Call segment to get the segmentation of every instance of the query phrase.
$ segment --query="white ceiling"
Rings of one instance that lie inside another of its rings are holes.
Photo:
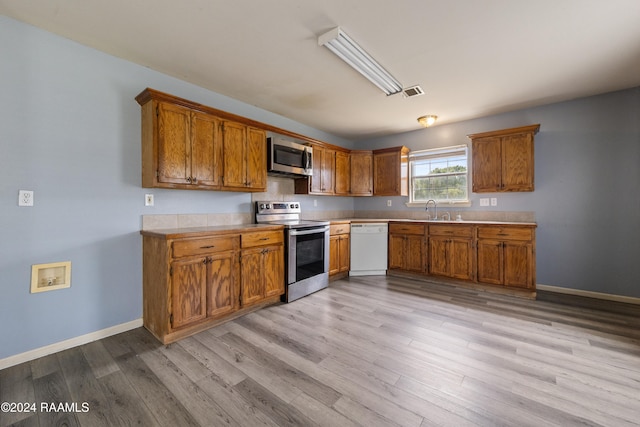
[[[418,129],[417,117],[426,114],[439,115],[438,125],[538,105],[612,91],[640,85],[640,0],[629,0],[183,0],[0,0],[0,13],[111,54],[339,136],[355,140]],[[427,94],[409,99],[397,94],[389,97],[325,48],[317,45],[317,36],[339,25],[407,87],[418,83]]]

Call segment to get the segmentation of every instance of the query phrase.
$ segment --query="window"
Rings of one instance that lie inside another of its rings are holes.
[[[410,173],[410,203],[420,203],[432,199],[439,203],[468,203],[468,176],[467,145],[456,146],[411,152],[409,157]]]

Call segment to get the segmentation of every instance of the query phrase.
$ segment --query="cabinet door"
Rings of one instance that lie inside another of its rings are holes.
[[[394,152],[386,153],[374,155],[374,195],[400,195],[400,184],[399,180],[400,172],[400,162],[399,155]]]
[[[350,270],[350,236],[346,234],[340,236],[338,243],[338,249],[339,257],[338,262],[339,268],[339,272],[344,272]]]
[[[191,176],[194,184],[205,186],[216,187],[221,184],[222,172],[222,145],[219,135],[219,120],[213,116],[202,113],[193,113],[191,123]]]
[[[321,191],[324,193],[333,194],[334,192],[334,183],[335,165],[336,151],[328,149],[323,149],[324,152],[322,158],[321,181],[322,182],[321,187],[322,187]]]
[[[258,248],[247,249],[242,251],[241,262],[241,305],[244,307],[257,303],[264,298],[263,257],[263,248],[257,247]]]
[[[172,262],[171,265],[172,274],[171,289],[171,307],[172,319],[171,326],[175,329],[203,319],[206,317],[207,258],[199,257],[195,257]]]
[[[472,242],[470,239],[454,239],[451,240],[450,246],[449,263],[451,277],[460,279],[469,280],[473,278],[473,274],[472,255],[473,255]]]
[[[351,159],[349,153],[340,152],[336,152],[335,157],[335,193],[341,195],[349,195],[351,192]]]
[[[424,237],[417,235],[408,235],[406,238],[406,246],[405,269],[409,271],[418,272],[424,272]]]
[[[480,282],[500,285],[504,283],[504,273],[503,246],[502,242],[497,240],[483,239],[479,239],[477,243],[477,280]]]
[[[159,183],[163,183],[186,184],[190,183],[191,171],[190,117],[191,111],[186,108],[164,103],[159,103],[157,112],[158,116],[158,162],[157,179]]]
[[[284,250],[283,246],[273,246],[266,249],[263,255],[264,294],[265,298],[282,295],[284,292]]]
[[[501,186],[502,167],[501,154],[501,138],[497,137],[487,137],[473,140],[472,145],[472,182],[473,192],[495,192],[500,190]]]
[[[532,244],[528,242],[510,241],[505,241],[503,246],[504,252],[504,285],[509,286],[528,288],[533,286],[532,274],[533,266],[533,255]]]
[[[318,146],[314,146],[312,156],[312,175],[309,179],[311,180],[310,185],[310,193],[322,193],[322,173],[323,165],[324,149]]]
[[[373,175],[373,156],[371,152],[351,152],[351,178],[350,183],[352,195],[357,195],[364,196],[373,194],[373,187],[372,183]]]
[[[340,270],[340,251],[339,242],[340,238],[339,234],[334,236],[330,236],[329,243],[329,274],[332,275],[338,273]]]
[[[429,238],[429,273],[434,275],[449,276],[448,250],[449,242],[447,237],[434,236]]]
[[[390,234],[388,241],[388,269],[403,269],[405,264],[404,262],[405,254],[405,236],[398,234]]]
[[[266,171],[267,165],[266,155],[267,157],[266,137],[265,132],[259,129],[251,128],[247,128],[247,147],[246,176],[247,187],[258,190],[262,190],[266,189],[267,173]]]
[[[223,185],[226,187],[245,188],[246,178],[247,174],[246,171],[247,161],[246,126],[233,122],[223,122]]]
[[[534,185],[533,144],[533,136],[531,133],[508,136],[502,137],[502,191],[534,191]]]
[[[208,296],[207,313],[208,317],[216,317],[225,315],[236,310],[239,304],[239,290],[236,282],[239,278],[239,274],[237,260],[237,252],[226,252],[224,253],[216,254],[209,257],[208,266]]]

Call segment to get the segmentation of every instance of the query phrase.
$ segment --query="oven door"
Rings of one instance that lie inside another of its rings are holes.
[[[287,284],[289,285],[320,274],[328,273],[329,267],[329,226],[322,226],[320,227],[315,227],[292,229],[288,230],[288,259]]]

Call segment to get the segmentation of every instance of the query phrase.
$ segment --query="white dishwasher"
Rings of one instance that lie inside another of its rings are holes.
[[[387,254],[388,224],[384,223],[362,222],[363,223],[351,222],[351,243],[350,276],[377,275],[385,275],[387,268]]]

